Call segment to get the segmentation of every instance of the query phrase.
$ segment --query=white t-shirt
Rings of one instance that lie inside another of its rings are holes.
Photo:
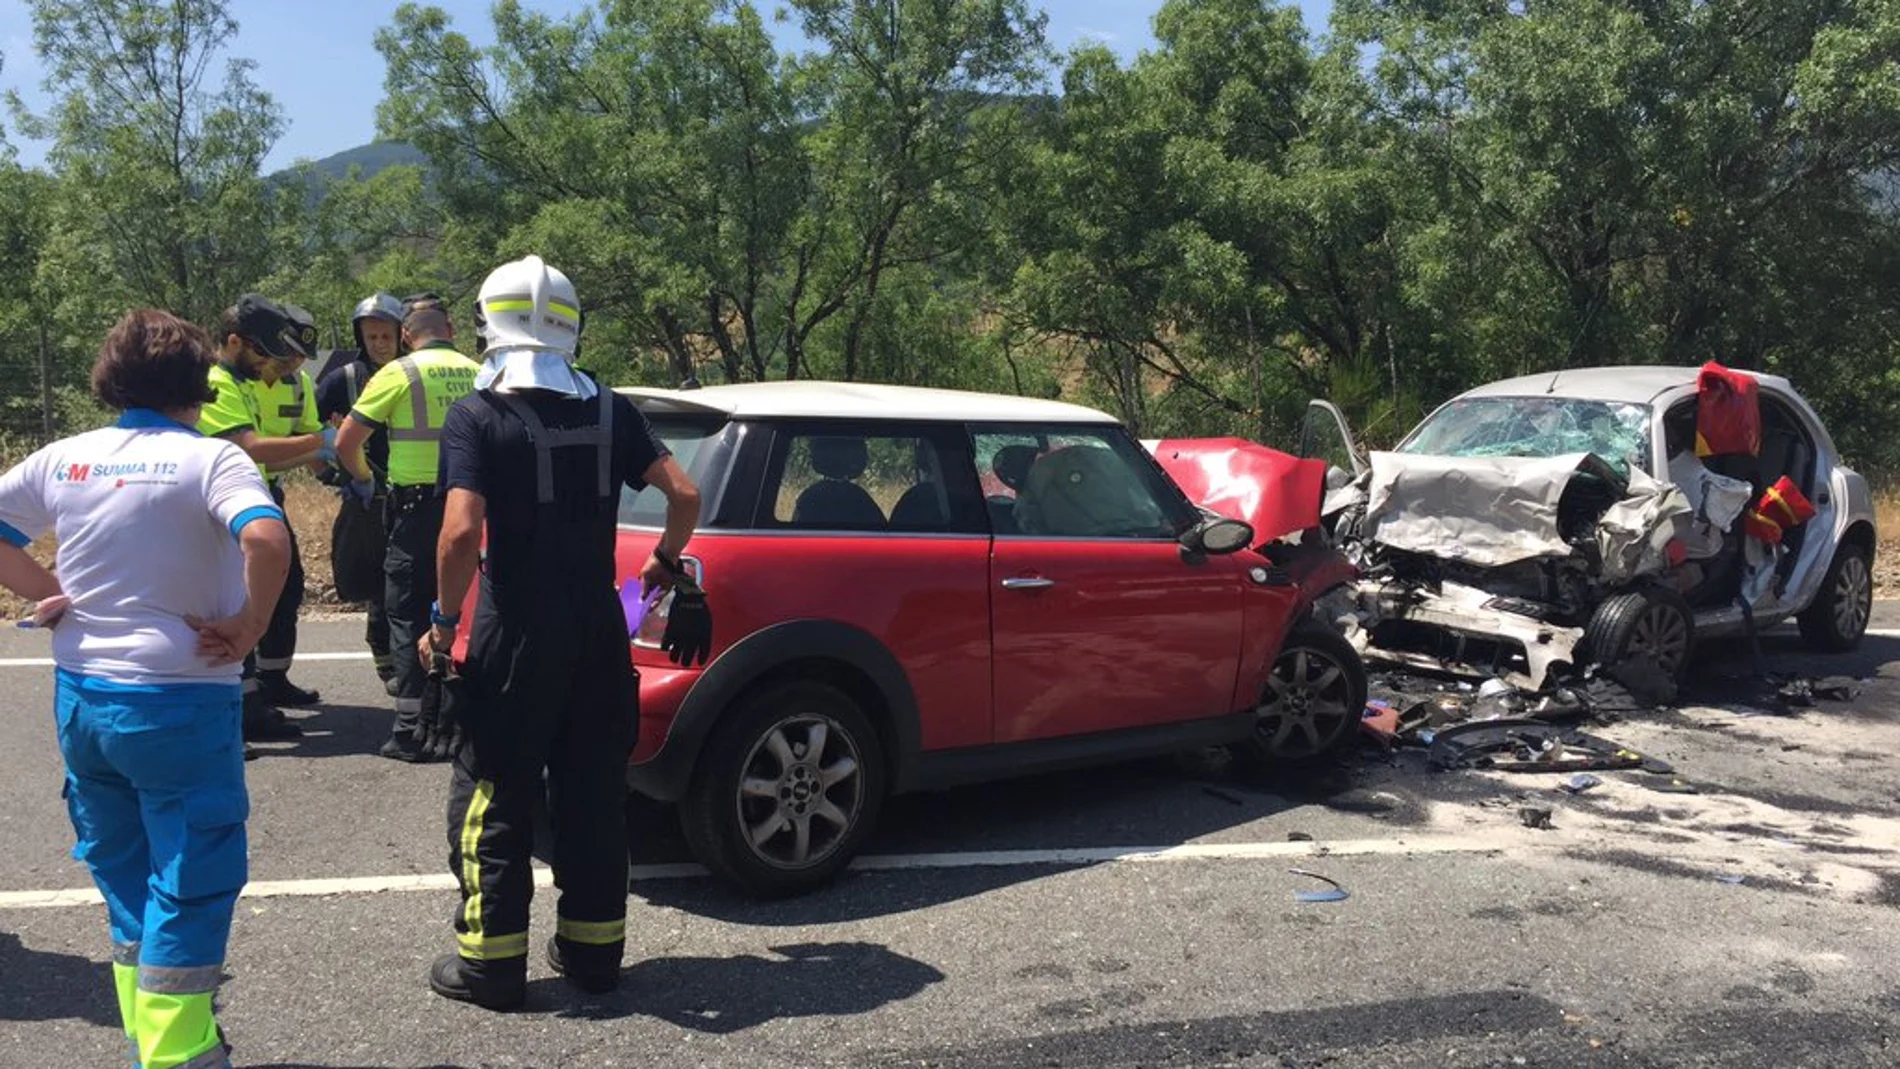
[[[96,679],[132,686],[214,682],[238,677],[240,666],[211,667],[195,651],[197,635],[184,621],[188,614],[211,620],[235,614],[245,603],[243,559],[236,536],[245,524],[260,518],[282,518],[252,460],[237,446],[221,439],[207,438],[154,412],[133,409],[116,425],[52,443],[0,477],[0,538],[20,546],[51,529],[57,539],[57,573],[73,607],[53,632],[54,659],[60,668]]]

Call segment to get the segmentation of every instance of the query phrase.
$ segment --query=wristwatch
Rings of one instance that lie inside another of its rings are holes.
[[[431,603],[430,612],[430,622],[433,627],[453,632],[458,628],[460,620],[460,614],[452,615],[446,615],[442,613],[439,601]]]

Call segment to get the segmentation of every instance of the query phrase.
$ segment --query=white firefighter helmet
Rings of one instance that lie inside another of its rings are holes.
[[[553,352],[571,360],[577,347],[581,323],[581,309],[575,289],[568,277],[535,255],[497,267],[482,284],[477,301],[479,330],[485,354],[498,354],[513,350]]]
[[[367,348],[363,341],[361,325],[365,319],[382,319],[400,328],[403,317],[402,303],[386,292],[380,292],[364,299],[356,305],[352,315],[351,324],[357,350],[367,352]]]

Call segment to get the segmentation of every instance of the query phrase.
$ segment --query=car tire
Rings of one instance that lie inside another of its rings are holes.
[[[706,743],[692,784],[680,808],[681,825],[691,852],[708,868],[752,897],[775,898],[799,894],[826,884],[849,863],[877,820],[886,784],[886,758],[872,723],[852,698],[837,688],[816,680],[791,680],[758,689],[737,702]]]
[[[1652,662],[1672,681],[1680,680],[1687,666],[1694,644],[1694,619],[1686,602],[1675,593],[1661,588],[1647,588],[1612,596],[1599,605],[1587,624],[1579,652],[1579,662],[1614,668],[1636,658]]]
[[[1847,543],[1839,546],[1814,600],[1797,618],[1800,634],[1810,647],[1823,652],[1843,652],[1855,648],[1865,634],[1871,615],[1873,586],[1870,554],[1866,546],[1858,543]]]
[[[1317,763],[1331,756],[1355,736],[1364,715],[1368,694],[1368,681],[1363,661],[1354,647],[1341,634],[1320,624],[1310,622],[1297,625],[1282,644],[1255,712],[1253,732],[1243,747],[1244,755],[1264,764],[1279,765]]]

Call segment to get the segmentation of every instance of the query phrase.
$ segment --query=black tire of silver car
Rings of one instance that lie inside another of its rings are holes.
[[[1253,721],[1254,731],[1246,746],[1251,755],[1266,762],[1291,763],[1314,761],[1329,756],[1352,738],[1363,718],[1367,697],[1367,679],[1363,663],[1354,647],[1336,632],[1320,624],[1306,623],[1295,627],[1277,656]]]
[[[849,863],[876,821],[885,788],[885,758],[875,729],[858,705],[840,689],[816,680],[793,680],[761,688],[737,703],[706,743],[692,785],[681,805],[681,823],[690,849],[703,864],[750,895],[769,898],[799,894],[827,883]]]
[[[1581,663],[1611,666],[1634,660],[1648,660],[1672,679],[1681,679],[1693,648],[1693,618],[1685,601],[1673,592],[1656,587],[1615,595],[1600,604],[1587,625],[1579,653]]]
[[[1827,652],[1842,652],[1855,648],[1865,633],[1871,616],[1873,585],[1869,551],[1861,543],[1847,543],[1839,546],[1815,600],[1797,618],[1801,636],[1810,647]]]

